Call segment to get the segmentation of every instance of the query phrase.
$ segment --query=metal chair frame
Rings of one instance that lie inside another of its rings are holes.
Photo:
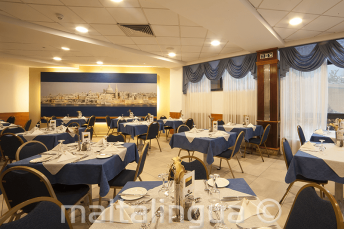
[[[263,143],[264,145],[265,149],[268,156],[268,157],[270,156],[265,143],[266,143],[267,140],[270,132],[270,130],[265,141],[263,142],[263,139],[268,126],[272,126],[269,124],[265,127],[260,143],[258,144],[253,143],[245,142],[245,148],[244,159],[246,155],[246,147],[248,143],[249,145],[252,144],[257,148],[259,152],[263,162],[264,162],[264,157],[263,159],[262,152],[260,151],[260,147]]]
[[[47,152],[48,150],[48,149],[45,144],[39,141],[33,140],[31,141],[29,141],[22,144],[18,149],[15,156],[17,162],[18,161],[20,160],[20,153],[21,151],[26,145],[34,143],[43,145],[45,148]]]
[[[0,145],[0,150],[2,158],[4,158],[5,161],[2,167],[1,166],[0,174],[1,174],[8,163],[8,162],[11,163],[12,163],[12,160],[11,160],[7,158],[6,157],[4,154],[3,150],[2,149]],[[24,141],[18,136],[12,133],[6,133],[4,134],[0,134],[0,140],[1,142],[1,137],[5,135],[10,135],[17,138],[21,143],[22,146],[24,143]]]
[[[160,124],[156,121],[152,123],[151,123],[148,128],[147,133],[141,135],[146,135],[146,139],[142,139],[144,140],[144,144],[145,144],[148,136],[149,130],[150,132],[150,127],[154,124],[155,126],[155,122],[158,126],[158,132],[155,138],[157,141],[160,151],[161,152],[162,152],[161,149],[159,141],[158,142],[159,134]],[[151,139],[148,140],[150,140],[149,149],[151,149]],[[138,141],[139,139],[137,136],[137,146],[139,145]]]

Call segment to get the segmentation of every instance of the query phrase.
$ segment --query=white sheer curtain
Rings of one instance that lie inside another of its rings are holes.
[[[326,129],[327,120],[328,98],[328,83],[327,64],[326,60],[321,67],[314,71],[310,72],[301,72],[291,68],[285,77],[282,78],[280,82],[281,92],[281,121],[280,132],[281,140],[284,136],[291,146],[293,153],[296,153],[300,145],[297,130],[297,125],[301,126],[305,134],[306,140],[309,140],[315,129],[321,128]]]
[[[211,81],[204,75],[201,81],[197,83],[189,83],[187,93],[185,97],[185,110],[186,118],[192,118],[197,128],[209,128],[210,122],[208,116],[211,115],[212,104],[211,87]]]
[[[257,113],[257,83],[253,76],[249,73],[244,77],[240,79],[233,78],[226,70],[223,75],[223,94],[224,98],[223,111],[223,120],[226,122],[242,123],[243,121],[244,115],[248,115],[251,123],[254,124],[256,123]]]

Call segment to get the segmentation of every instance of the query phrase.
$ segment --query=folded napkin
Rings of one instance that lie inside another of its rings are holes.
[[[224,137],[227,142],[230,136],[229,134],[223,131],[217,131],[216,133],[211,136],[214,137]]]
[[[58,163],[61,162],[73,159],[75,159],[77,156],[74,155],[68,152],[69,151],[64,151],[64,154],[63,152],[61,156],[57,161]]]
[[[53,149],[50,150],[53,151],[60,151],[61,145],[61,144],[56,145]],[[62,147],[63,150],[66,150],[68,146],[64,144],[62,144]]]
[[[258,210],[258,206],[254,203],[251,201],[244,198],[238,205],[240,205],[240,212],[237,219],[237,223],[240,223],[247,219],[251,217],[259,214],[263,214],[264,212],[260,207]]]
[[[18,125],[14,124],[10,124],[9,127],[16,127]]]
[[[106,149],[101,152],[106,152],[110,153],[114,155],[118,155],[122,161],[124,160],[126,155],[127,149],[126,147],[117,148],[117,147],[111,144],[106,148]]]
[[[300,149],[302,151],[319,151],[319,148],[314,146],[314,143],[308,142],[307,142],[301,146]]]
[[[97,220],[99,222],[109,222],[114,223],[114,222],[118,223],[122,223],[133,224],[132,219],[131,221],[131,216],[134,212],[134,208],[126,204],[122,201],[118,200],[109,207],[105,209]]]
[[[325,134],[324,133],[322,129],[319,129],[314,132],[315,133],[321,135]]]
[[[111,152],[118,151],[118,148],[112,144],[111,144],[104,150],[102,151],[105,152]]]
[[[199,132],[197,128],[193,128],[188,132],[193,133],[198,133]]]
[[[246,126],[252,128],[253,130],[254,132],[256,128],[256,126],[250,123]]]
[[[38,129],[39,130],[35,130],[30,134],[33,135],[37,135],[35,136],[40,135],[44,134],[44,132]]]
[[[230,122],[229,121],[226,125],[230,126],[231,125],[233,124]]]
[[[98,141],[98,142],[93,145],[95,146],[102,146],[106,143],[108,142],[103,138],[102,139]]]

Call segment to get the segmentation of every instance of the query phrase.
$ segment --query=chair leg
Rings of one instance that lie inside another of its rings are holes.
[[[107,134],[108,135],[109,135],[110,129],[109,127]]]
[[[279,203],[281,206],[283,202],[290,190],[294,183],[293,181],[288,187],[285,194],[284,195],[280,201]]]
[[[212,165],[211,163],[210,168],[209,174],[211,174],[212,169]]]
[[[178,158],[179,157],[182,150],[181,148],[178,154]]]
[[[158,142],[158,138],[156,138],[157,142],[159,146],[160,152],[162,152],[159,141]]]
[[[244,173],[243,169],[242,168],[241,164],[236,154],[236,157],[238,161],[239,165],[241,169],[242,173]]]
[[[257,144],[257,148],[261,156],[263,163],[264,161],[262,154],[258,145]]]
[[[102,201],[102,197],[100,195],[99,197],[99,201],[98,205],[101,206]]]
[[[246,156],[246,150],[247,142],[245,142],[245,148],[244,155],[244,159]]]
[[[220,159],[220,164],[219,169],[221,169],[222,159]]]
[[[269,153],[266,146],[265,141],[264,143],[265,149],[268,156],[269,158]]]
[[[235,178],[235,177],[231,168],[230,163],[229,165],[229,160],[226,160],[230,170],[232,174],[233,178]]]
[[[117,197],[116,196],[116,189],[114,187],[114,191],[113,198]]]

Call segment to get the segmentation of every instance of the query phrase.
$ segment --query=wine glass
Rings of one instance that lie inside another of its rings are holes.
[[[164,199],[168,199],[169,194],[168,190],[169,190],[168,184],[166,180],[168,177],[168,173],[161,173],[163,174],[159,174],[158,177],[162,179],[162,185],[158,192],[158,194],[162,201],[163,198]]]
[[[59,152],[62,153],[63,153],[63,142],[66,140],[58,140],[60,147],[59,148]]]
[[[330,132],[330,126],[327,126],[327,133],[329,136]]]
[[[320,151],[322,152],[326,149],[325,148],[323,144],[323,142],[326,140],[322,139],[319,139],[319,140],[321,143],[320,147]]]
[[[147,208],[144,206],[139,205],[135,207],[134,211],[136,215],[141,215],[142,217],[142,219],[140,229],[145,229],[149,228],[146,224],[146,219],[144,219],[144,216],[148,217],[147,216]]]

